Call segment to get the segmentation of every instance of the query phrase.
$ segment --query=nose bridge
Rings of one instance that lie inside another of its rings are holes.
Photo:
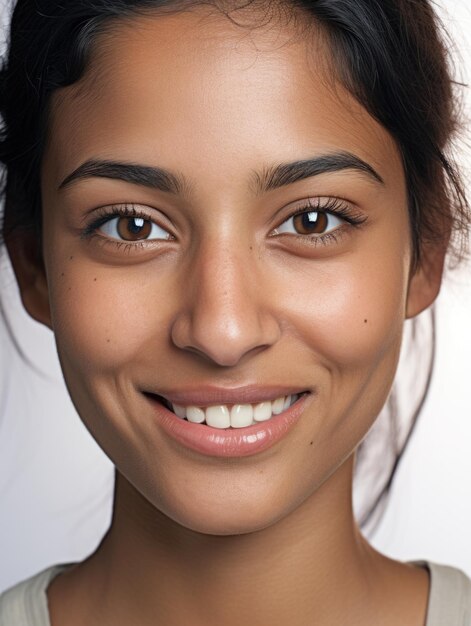
[[[240,244],[221,240],[208,243],[206,249],[199,260],[197,273],[199,286],[204,296],[198,304],[201,311],[206,307],[215,307],[214,312],[225,317],[225,309],[230,315],[237,299],[242,307],[244,303],[244,296],[251,291],[251,277],[247,274],[247,270],[250,265],[250,260],[247,253],[242,250]]]
[[[255,252],[248,242],[234,241],[234,237],[208,237],[200,243],[198,250],[192,258],[187,261],[189,265],[188,286],[183,297],[183,306],[173,326],[172,333],[173,342],[179,347],[202,353],[207,358],[221,365],[229,366],[234,365],[248,352],[255,348],[270,345],[276,340],[279,331],[275,319],[265,310],[259,282]]]

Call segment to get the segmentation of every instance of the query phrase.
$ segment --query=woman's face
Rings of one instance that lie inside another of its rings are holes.
[[[43,163],[44,254],[51,321],[68,389],[84,423],[124,476],[158,509],[187,528],[215,534],[233,534],[263,528],[286,516],[308,498],[353,452],[383,406],[395,373],[404,318],[430,303],[409,300],[411,251],[405,182],[399,151],[389,134],[327,74],[327,47],[312,33],[317,45],[295,34],[294,25],[271,24],[270,28],[243,29],[217,13],[199,9],[190,12],[144,18],[118,25],[101,39],[84,78],[54,96],[49,141]],[[216,456],[192,450],[174,440],[160,425],[151,392],[169,398],[209,387],[232,389],[248,385],[279,388],[269,392],[270,397],[307,390],[298,422],[274,446],[242,456]],[[76,170],[89,161],[108,161],[168,170],[176,176],[173,186],[156,171],[94,165]],[[279,166],[309,160],[303,167]],[[113,214],[125,210],[129,218]]]

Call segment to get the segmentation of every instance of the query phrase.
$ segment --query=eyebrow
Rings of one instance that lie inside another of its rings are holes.
[[[372,166],[352,153],[348,152],[335,152],[337,153],[326,154],[303,160],[277,165],[263,170],[261,173],[253,172],[253,181],[256,193],[263,193],[313,176],[345,170],[356,170],[366,175],[371,179],[378,183],[384,185],[384,180]]]
[[[384,185],[384,180],[371,165],[349,152],[339,152],[316,156],[312,158],[277,165],[265,168],[260,172],[252,171],[251,182],[255,194],[261,194],[298,181],[323,174],[345,170],[355,170],[366,175],[376,182]],[[82,164],[62,181],[58,189],[66,188],[75,181],[87,178],[100,177],[120,180],[174,194],[188,195],[193,186],[192,182],[182,175],[160,167],[108,160],[90,159]]]
[[[183,194],[188,193],[188,181],[183,177],[163,168],[131,163],[107,160],[92,159],[86,161],[64,179],[57,189],[62,189],[68,186],[75,181],[86,178],[99,177],[119,180],[148,187],[175,194]]]

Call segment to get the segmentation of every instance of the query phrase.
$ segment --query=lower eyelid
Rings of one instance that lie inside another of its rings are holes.
[[[103,236],[97,233],[92,233],[89,239],[89,241],[95,240],[98,245],[104,247],[113,246],[115,250],[123,251],[128,253],[132,253],[132,252],[142,248],[149,247],[145,240],[137,241],[133,242],[122,240],[114,239],[109,237]]]
[[[345,238],[348,238],[350,233],[342,227],[341,227],[321,235],[291,235],[291,240],[298,250],[304,250],[309,253],[310,249],[316,250],[324,248],[331,248],[335,249],[335,246],[340,246]],[[283,236],[279,238],[283,241]]]

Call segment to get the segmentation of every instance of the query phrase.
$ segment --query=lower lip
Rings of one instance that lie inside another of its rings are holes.
[[[197,424],[178,417],[157,400],[149,396],[157,417],[158,423],[170,437],[185,447],[208,456],[223,457],[241,457],[256,454],[273,446],[291,431],[299,420],[304,408],[306,398],[312,394],[307,393],[300,397],[296,402],[283,412],[257,424],[239,429],[235,428],[221,429],[211,427],[205,424]]]

